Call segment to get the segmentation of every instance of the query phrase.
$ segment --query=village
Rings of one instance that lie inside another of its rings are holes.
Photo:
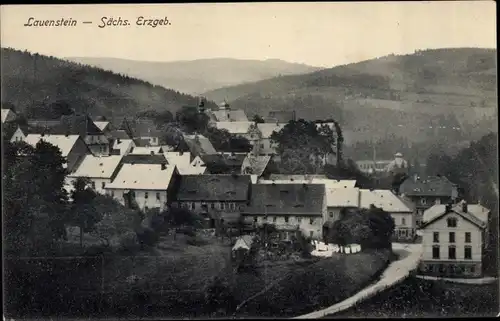
[[[403,155],[395,151],[393,160],[382,162],[359,161],[358,168],[361,172],[390,176],[403,175],[406,179],[394,189],[364,189],[359,187],[355,179],[331,179],[325,175],[307,174],[280,174],[275,169],[280,160],[272,134],[284,128],[289,121],[295,121],[295,113],[273,112],[260,121],[249,120],[243,110],[233,110],[225,100],[216,110],[205,109],[202,98],[198,107],[191,107],[198,114],[208,115],[210,127],[225,130],[235,137],[243,137],[252,145],[249,152],[217,151],[208,138],[198,133],[177,132],[181,140],[174,146],[162,141],[162,133],[153,121],[124,119],[118,126],[100,117],[91,118],[88,114],[63,116],[58,120],[29,119],[23,124],[16,124],[16,112],[2,108],[2,127],[10,125],[7,139],[12,143],[21,142],[34,146],[42,140],[59,148],[66,162],[67,177],[64,185],[70,194],[78,177],[89,179],[89,187],[97,193],[110,196],[127,208],[136,208],[145,213],[154,212],[159,213],[169,208],[187,209],[203,218],[202,229],[230,238],[234,259],[242,264],[250,254],[263,252],[267,256],[290,258],[291,254],[299,260],[303,251],[314,257],[330,257],[334,252],[355,253],[364,250],[362,245],[345,241],[332,242],[330,236],[336,222],[348,215],[350,210],[378,208],[389,214],[394,224],[391,239],[394,243],[419,244],[420,258],[418,273],[435,277],[478,278],[483,277],[482,260],[484,249],[488,247],[488,226],[490,210],[479,204],[469,204],[458,197],[457,187],[444,176],[424,177],[412,171]],[[335,155],[322,155],[319,161],[324,165],[336,161]],[[326,124],[335,134],[334,123],[317,123],[318,128]]]

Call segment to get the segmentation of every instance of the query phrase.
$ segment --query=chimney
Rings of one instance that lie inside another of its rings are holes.
[[[117,144],[120,144],[121,143],[121,139],[119,137],[117,140]]]
[[[166,169],[166,165],[167,164],[163,163],[161,165],[161,170],[165,170]]]
[[[451,212],[451,209],[452,205],[453,204],[449,203],[447,205],[446,203],[445,209],[445,213],[447,213]]]
[[[155,154],[154,151],[151,151],[150,154],[153,155]]]
[[[468,205],[466,201],[464,200],[462,203],[462,212],[467,213],[468,211]]]

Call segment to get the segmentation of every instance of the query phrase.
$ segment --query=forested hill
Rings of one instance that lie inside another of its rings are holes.
[[[86,110],[92,115],[102,115],[110,119],[121,119],[125,116],[132,116],[141,111],[150,110],[162,111],[167,110],[174,112],[183,106],[195,106],[198,102],[198,98],[158,86],[153,85],[147,82],[101,69],[63,60],[57,58],[6,48],[1,48],[1,68],[2,103],[13,104],[17,111],[23,112],[31,108],[44,108],[55,102],[65,102],[78,113]],[[215,103],[207,102],[207,107],[215,107]]]
[[[298,118],[315,119],[323,119],[331,117],[341,119],[344,130],[353,131],[351,136],[358,140],[391,136],[408,137],[416,141],[433,139],[433,128],[438,127],[458,127],[465,128],[465,135],[475,140],[487,133],[481,130],[496,127],[497,104],[496,85],[496,50],[476,48],[451,48],[419,51],[406,55],[392,55],[370,60],[313,72],[307,74],[278,77],[253,83],[219,89],[205,94],[207,98],[216,101],[226,97],[234,108],[243,108],[250,116],[255,113],[265,116],[270,110],[286,110],[295,109]],[[339,115],[339,108],[343,111]]]

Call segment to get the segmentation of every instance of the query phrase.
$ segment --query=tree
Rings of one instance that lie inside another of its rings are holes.
[[[204,113],[200,113],[197,108],[191,107],[185,107],[176,113],[176,120],[182,127],[184,131],[190,134],[197,132],[198,133],[204,133],[207,129],[209,120],[209,116]]]
[[[249,140],[244,137],[236,135],[231,135],[230,139],[229,140],[229,145],[227,151],[234,152],[243,152],[247,153],[251,151],[253,147],[249,141]]]
[[[265,123],[264,119],[259,115],[257,114],[255,114],[252,120],[254,122],[258,124],[259,123]]]
[[[347,244],[351,243],[350,241],[352,237],[350,233],[349,228],[342,220],[337,220],[339,221],[334,222],[328,239],[328,243],[331,243],[339,245],[341,253],[343,253],[344,249],[344,248]]]
[[[202,218],[198,215],[191,211],[185,208],[169,207],[163,211],[160,215],[164,217],[165,222],[170,228],[174,228],[174,239],[176,238],[176,234],[179,232],[182,227],[198,227],[202,226]]]
[[[78,226],[80,230],[80,246],[83,247],[83,232],[92,232],[95,226],[102,218],[100,213],[99,213],[94,205],[94,201],[96,194],[89,186],[91,182],[88,178],[83,177],[79,177],[74,181],[73,186],[72,197],[73,201],[70,207],[70,211],[72,215],[72,222]]]

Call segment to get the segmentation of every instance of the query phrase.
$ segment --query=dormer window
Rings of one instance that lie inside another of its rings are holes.
[[[455,218],[451,217],[447,219],[447,226],[450,227],[457,227],[457,219]]]

